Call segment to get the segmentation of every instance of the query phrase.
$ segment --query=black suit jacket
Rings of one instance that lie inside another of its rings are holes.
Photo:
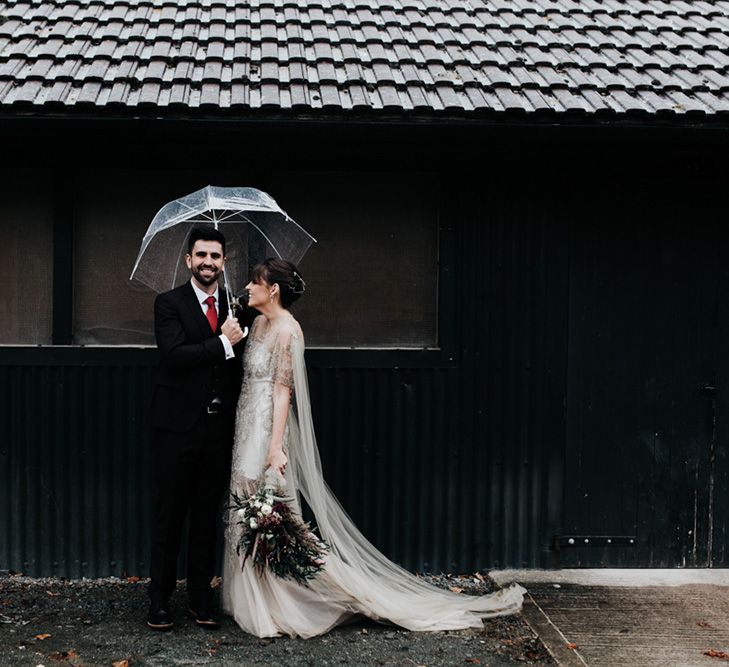
[[[232,420],[240,388],[242,342],[234,347],[235,359],[226,360],[224,346],[219,338],[220,326],[227,316],[228,303],[223,288],[219,289],[219,304],[218,331],[212,332],[191,284],[187,282],[179,287],[157,296],[154,303],[155,335],[161,358],[151,408],[151,419],[155,427],[175,432],[185,432],[192,428],[215,395],[220,399],[222,416]]]

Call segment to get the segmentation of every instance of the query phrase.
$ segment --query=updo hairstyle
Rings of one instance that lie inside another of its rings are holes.
[[[281,304],[286,309],[301,296],[305,290],[306,285],[296,266],[289,261],[277,258],[267,258],[252,269],[251,276],[252,282],[259,283],[263,281],[271,286],[279,284]]]

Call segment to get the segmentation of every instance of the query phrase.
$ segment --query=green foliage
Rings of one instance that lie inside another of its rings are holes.
[[[267,487],[250,496],[233,494],[230,508],[238,519],[236,523],[243,528],[237,546],[238,555],[243,555],[242,567],[250,557],[261,576],[267,569],[282,579],[292,579],[305,586],[323,567],[327,547],[312,531],[309,525],[293,512],[287,499],[282,496],[281,492]]]

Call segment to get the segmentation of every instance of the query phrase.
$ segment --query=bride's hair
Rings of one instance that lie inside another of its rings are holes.
[[[292,263],[286,260],[275,258],[268,258],[254,267],[251,273],[251,279],[258,284],[262,280],[270,285],[279,284],[281,304],[286,309],[304,293],[306,285],[296,266]]]

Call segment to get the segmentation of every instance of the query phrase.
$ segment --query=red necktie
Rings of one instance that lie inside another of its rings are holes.
[[[215,307],[215,296],[209,296],[204,302],[208,307],[206,312],[206,316],[209,323],[213,332],[217,331],[218,320],[217,313]]]

